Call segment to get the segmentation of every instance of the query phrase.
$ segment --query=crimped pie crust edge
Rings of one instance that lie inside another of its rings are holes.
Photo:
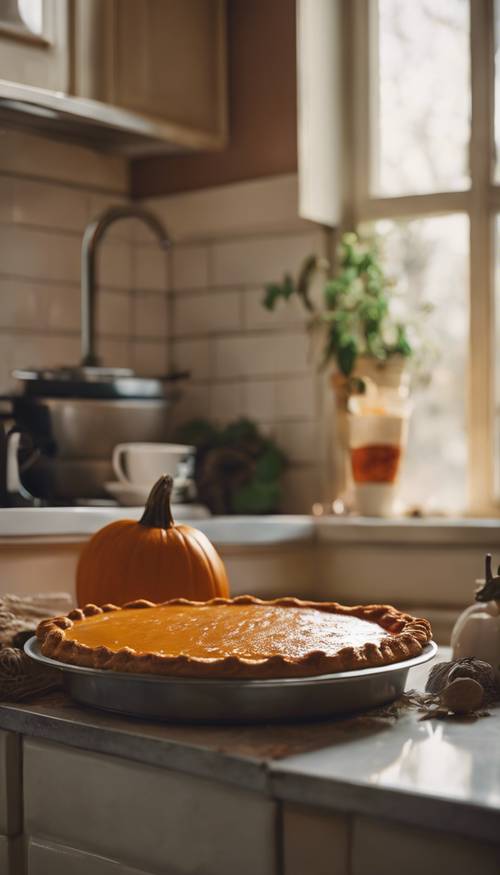
[[[244,595],[232,599],[215,598],[205,603],[179,598],[156,604],[139,598],[120,607],[108,603],[101,607],[91,604],[71,611],[68,615],[44,620],[39,624],[36,634],[44,655],[69,664],[119,672],[198,678],[264,679],[313,676],[386,665],[406,660],[419,655],[432,636],[429,620],[414,617],[388,605],[369,605],[345,606],[335,602],[314,602],[288,597],[265,601],[252,596]],[[376,622],[390,633],[377,644],[369,642],[360,647],[345,646],[331,657],[320,651],[313,651],[298,659],[276,655],[258,660],[250,660],[235,656],[220,658],[204,658],[185,655],[169,656],[152,652],[139,652],[127,646],[115,652],[105,646],[91,647],[66,637],[66,631],[72,627],[74,621],[105,612],[175,605],[203,606],[210,605],[243,605],[278,606],[291,609],[310,608],[331,613],[349,615]]]

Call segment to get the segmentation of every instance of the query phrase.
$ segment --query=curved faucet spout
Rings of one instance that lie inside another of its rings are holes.
[[[95,350],[96,326],[97,256],[99,244],[111,224],[118,220],[126,218],[134,218],[142,221],[155,233],[162,248],[167,249],[170,244],[170,239],[165,228],[158,218],[151,212],[138,206],[130,205],[120,205],[109,208],[88,224],[85,230],[82,243],[81,258],[81,331],[82,367],[88,366],[92,367],[99,366],[100,362]]]

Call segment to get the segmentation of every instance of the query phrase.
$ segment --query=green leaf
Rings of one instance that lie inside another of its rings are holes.
[[[238,514],[268,514],[278,511],[281,493],[278,483],[274,482],[262,482],[254,480],[237,489],[232,496],[232,511]]]
[[[240,419],[227,425],[220,434],[220,442],[224,445],[238,446],[243,443],[254,442],[261,442],[262,440],[259,434],[257,425],[251,420],[244,418]]]
[[[286,466],[286,459],[283,453],[270,441],[267,447],[257,461],[254,470],[256,480],[270,482],[279,478]]]

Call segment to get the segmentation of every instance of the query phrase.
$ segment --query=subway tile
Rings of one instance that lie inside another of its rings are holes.
[[[132,350],[132,358],[134,370],[139,374],[145,376],[160,376],[165,374],[168,369],[167,351],[168,349],[166,341],[159,342],[151,340],[149,341],[141,341],[135,340],[131,342]]]
[[[133,309],[132,332],[135,337],[167,338],[169,300],[167,296],[156,293],[136,292],[133,296]]]
[[[75,365],[80,359],[80,341],[78,336],[64,336],[46,333],[48,334],[22,334],[12,335],[12,348],[10,362],[10,368],[47,368],[65,365]]]
[[[317,395],[318,391],[316,374],[285,380],[280,380],[275,383],[275,419],[313,419],[317,414]]]
[[[241,383],[231,383],[225,384],[215,383],[210,386],[210,414],[211,418],[221,423],[240,418],[244,412],[243,395],[243,388]]]
[[[74,144],[50,139],[46,137],[2,128],[0,132],[0,167],[1,171],[67,182],[74,185],[78,183],[87,187],[98,187],[108,191],[126,192],[128,188],[128,160],[120,156],[116,156]]]
[[[249,381],[244,384],[244,407],[245,415],[253,419],[262,420],[272,420],[275,416],[276,412],[275,401],[275,385],[273,380],[261,380],[259,381]]]
[[[121,339],[97,336],[97,354],[104,367],[120,367],[129,368],[134,366],[130,343],[128,339],[120,338]]]
[[[168,272],[169,260],[173,257],[158,245],[155,246],[148,246],[134,247],[133,252],[133,270],[134,274],[133,283],[134,290],[147,290],[164,292],[168,291]]]
[[[360,816],[354,818],[352,852],[352,875],[373,875],[375,860],[384,860],[383,875],[401,875],[401,861],[404,860],[405,875],[420,875],[424,872],[434,875],[442,873],[453,873],[453,875],[470,875],[475,872],[484,875],[497,875],[500,870],[500,845],[468,838],[458,834],[435,830],[428,830],[386,820]]]
[[[283,875],[346,875],[350,875],[350,821],[348,816],[313,808],[286,803],[283,807],[282,821],[283,837]]]
[[[43,287],[36,288],[36,284],[27,281],[23,281],[12,278],[0,278],[0,327],[31,329],[35,330],[45,324],[44,315],[44,309],[41,305],[41,299],[45,296]]]
[[[201,340],[192,340],[174,341],[172,345],[172,354],[175,368],[180,371],[189,371],[193,379],[201,379],[206,380],[211,377],[211,355],[210,342],[206,339]]]
[[[272,280],[280,279],[285,271],[295,274],[299,269],[303,260],[306,256],[323,250],[324,241],[322,232],[290,235],[275,235],[233,240],[215,243],[213,249],[213,281],[214,285],[265,283]]]
[[[79,332],[81,323],[80,290],[77,285],[65,286],[44,286],[35,288],[44,311],[41,315],[40,324],[44,324],[49,331],[66,331]]]
[[[88,204],[88,196],[83,190],[47,182],[40,182],[18,178],[13,180],[13,201],[12,218],[15,223],[32,225],[63,230],[71,230],[82,233],[87,222]]]
[[[303,334],[281,334],[277,335],[244,335],[237,337],[218,339],[214,340],[215,350],[215,377],[258,376],[267,376],[302,373],[308,370],[308,338]]]
[[[200,335],[237,331],[241,326],[240,296],[239,292],[234,290],[229,292],[218,292],[214,291],[194,295],[182,294],[176,295],[174,306],[174,332],[176,336],[201,334]]]
[[[194,289],[207,287],[210,281],[209,272],[209,250],[207,246],[174,246],[172,250],[172,287],[174,291]]]
[[[126,243],[122,241],[107,241],[105,240],[99,250],[97,260],[97,281],[100,286],[106,286],[112,288],[131,289],[132,285],[132,256],[131,247]]]
[[[321,499],[322,491],[321,485],[322,477],[322,470],[317,466],[292,467],[284,473],[281,508],[281,512],[288,513],[309,514],[314,503]]]
[[[0,230],[0,273],[49,280],[79,282],[80,268],[80,242],[77,237],[18,226],[3,226]]]
[[[318,427],[315,421],[301,423],[292,423],[292,422],[274,425],[272,431],[277,441],[284,451],[292,463],[312,463],[318,460],[320,449]]]
[[[172,417],[173,429],[184,424],[192,419],[201,418],[208,418],[210,415],[210,397],[209,388],[205,385],[201,386],[188,382],[180,385],[180,389],[181,397],[175,403],[172,408]]]
[[[107,335],[125,337],[130,335],[131,319],[131,305],[130,294],[127,292],[109,291],[100,289],[97,296],[97,302],[96,309],[97,333],[100,335]]]
[[[288,228],[308,230],[315,226],[298,216],[297,174],[288,174],[263,179],[257,179],[196,191],[149,199],[146,204],[163,218],[170,233],[177,240],[260,232],[264,230],[283,230]]]
[[[274,330],[282,326],[305,326],[311,315],[306,312],[298,299],[293,298],[286,302],[280,301],[274,311],[269,311],[263,306],[264,284],[260,287],[246,291],[243,297],[244,325],[247,330],[258,329],[265,329]]]

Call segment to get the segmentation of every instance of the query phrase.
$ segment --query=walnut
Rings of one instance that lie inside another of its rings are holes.
[[[478,681],[470,677],[458,677],[446,686],[442,691],[440,695],[440,704],[444,707],[456,714],[467,714],[479,710],[484,703],[485,695],[483,687]]]
[[[490,703],[499,699],[499,692],[493,667],[488,663],[474,657],[468,657],[453,661],[437,663],[431,670],[426,686],[426,691],[430,693],[440,695],[447,685],[459,678],[469,678],[474,680],[482,686],[484,691],[485,702]]]

